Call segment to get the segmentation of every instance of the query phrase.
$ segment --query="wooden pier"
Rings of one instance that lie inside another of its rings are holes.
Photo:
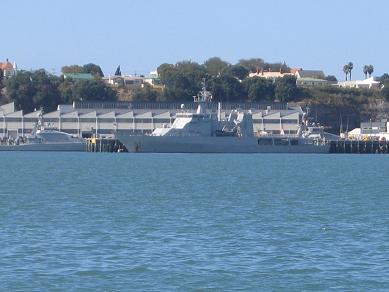
[[[120,141],[116,139],[96,138],[88,138],[87,140],[86,147],[86,151],[89,152],[128,152],[126,148]]]
[[[330,153],[336,153],[357,154],[389,154],[389,141],[369,140],[340,140],[338,141],[331,141]]]

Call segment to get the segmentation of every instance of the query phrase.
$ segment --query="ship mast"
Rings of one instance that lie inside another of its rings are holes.
[[[202,90],[195,96],[194,97],[194,102],[197,103],[198,103],[198,105],[196,113],[199,114],[205,114],[206,112],[206,104],[212,101],[212,93],[206,90],[206,85],[205,78],[203,78],[202,83]]]

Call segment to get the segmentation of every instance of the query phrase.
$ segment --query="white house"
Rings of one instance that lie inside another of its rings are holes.
[[[375,77],[371,77],[363,80],[355,80],[339,82],[336,84],[334,85],[342,88],[362,88],[373,89],[377,89],[381,88],[381,83],[378,81],[377,81]]]

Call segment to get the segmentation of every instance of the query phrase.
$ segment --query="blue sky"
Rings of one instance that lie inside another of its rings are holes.
[[[16,62],[20,68],[28,70],[42,68],[58,73],[63,65],[94,63],[99,64],[106,75],[113,73],[119,63],[124,74],[146,74],[163,62],[174,63],[183,60],[190,60],[202,63],[210,57],[218,56],[231,63],[236,63],[239,59],[258,57],[270,62],[286,62],[291,66],[307,69],[323,69],[325,73],[343,79],[342,66],[351,60],[354,64],[353,78],[363,78],[362,67],[366,64],[374,64],[376,76],[389,72],[389,16],[389,1],[331,0],[322,1],[294,0],[274,0],[270,1],[250,0],[231,1],[227,0],[159,0],[135,1],[71,0],[61,1],[39,0],[12,0],[1,3],[1,22],[3,27],[0,48],[0,60],[7,58]]]

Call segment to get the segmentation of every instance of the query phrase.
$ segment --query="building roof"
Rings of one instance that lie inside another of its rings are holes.
[[[323,71],[319,70],[301,70],[297,72],[298,77],[301,78],[307,78],[324,79],[325,77],[325,75]]]
[[[15,111],[15,106],[14,102],[10,102],[12,103],[5,104],[0,106],[0,112],[1,112],[6,115],[7,114]]]
[[[23,117],[23,111],[21,110],[19,111],[13,112],[6,115],[6,117]],[[24,115],[24,117],[27,117],[27,115]]]
[[[298,79],[297,82],[320,82],[327,83],[328,81],[324,79],[318,78],[306,77],[302,77]]]
[[[150,111],[142,113],[136,115],[135,118],[152,118],[153,116],[152,112]]]
[[[94,76],[92,74],[88,73],[65,73],[64,76],[65,80],[67,78],[71,78],[75,80],[93,80],[94,78]]]
[[[290,68],[290,73],[295,74],[300,71],[304,69],[300,68]]]
[[[80,115],[80,118],[96,118],[97,116],[97,112],[95,111],[91,111],[91,112]]]
[[[58,118],[60,115],[60,111],[54,111],[47,113],[43,115],[43,119],[48,118]]]
[[[157,114],[153,117],[157,119],[167,118],[171,118],[171,113],[167,111],[168,112],[164,112],[159,114]]]
[[[275,78],[281,78],[287,75],[293,75],[293,73],[286,72],[272,71],[262,71],[260,72],[255,73],[251,73],[250,72],[249,77],[253,77],[270,78],[268,79]]]
[[[0,69],[5,70],[13,70],[13,64],[11,63],[7,60],[6,62],[0,63]]]
[[[25,118],[38,118],[38,117],[42,112],[41,110],[38,110],[34,111],[24,115]]]
[[[120,114],[117,115],[117,118],[133,118],[134,116],[133,112],[132,111],[128,111],[130,112],[127,112]]]
[[[116,113],[113,111],[109,111],[111,112],[103,113],[99,114],[98,117],[99,118],[114,118],[116,117]]]
[[[78,118],[79,116],[79,115],[78,111],[74,111],[72,112],[71,112],[64,114],[61,115],[61,118]]]

